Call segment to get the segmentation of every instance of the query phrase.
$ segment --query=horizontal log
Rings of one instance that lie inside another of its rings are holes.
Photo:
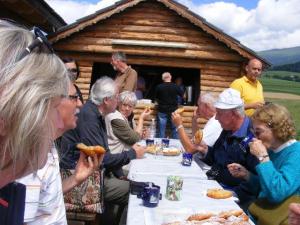
[[[217,87],[203,86],[200,87],[201,91],[205,91],[216,92],[221,92],[226,88]]]
[[[158,57],[162,56],[163,57],[185,58],[204,59],[216,59],[226,61],[233,61],[241,59],[237,54],[223,54],[219,52],[210,52],[190,50],[186,50],[170,49],[162,51],[162,48],[133,48],[130,46],[120,46],[117,50],[122,51],[128,54],[155,56]],[[110,46],[104,46],[90,45],[82,46],[68,45],[66,44],[62,47],[66,50],[73,51],[101,53],[105,52],[110,53],[116,50]]]
[[[92,79],[88,78],[79,77],[76,81],[77,83],[90,84],[91,80]]]
[[[102,33],[94,31],[90,31],[92,32],[85,33],[78,37],[78,42],[77,40],[74,44],[78,43],[80,39],[92,38],[103,39],[108,39],[106,38],[113,39],[135,40],[152,41],[178,42],[187,43],[192,43],[202,45],[218,46],[220,47],[219,43],[212,39],[202,37],[194,36],[189,36],[170,34],[158,33],[160,34],[150,33],[141,33],[119,32],[115,32],[103,31]],[[224,48],[223,52],[229,49],[225,48]],[[60,46],[60,43],[56,44]],[[234,53],[234,50],[230,52]]]
[[[92,73],[90,72],[80,72],[80,76],[79,77],[85,78],[89,78],[90,79],[92,75]]]
[[[88,30],[90,31],[111,32],[113,33],[117,31],[128,32],[146,33],[161,34],[171,34],[180,35],[184,36],[189,35],[197,37],[202,37],[208,39],[212,37],[208,35],[208,34],[200,30],[192,29],[181,28],[176,26],[164,27],[152,25],[138,25],[118,24],[114,24],[113,27],[111,23],[106,25],[102,25],[101,27],[94,27]]]
[[[90,88],[90,84],[78,83],[77,84],[77,85],[80,89],[85,90],[89,90]]]
[[[79,67],[92,67],[93,65],[94,64],[90,61],[86,61],[78,60],[77,62]]]
[[[111,17],[110,23],[112,24],[131,25],[135,25],[152,26],[156,26],[164,28],[166,28],[174,26],[174,22],[172,21],[159,21],[152,18],[153,19],[138,18],[122,18],[124,17],[116,19],[112,18]],[[195,29],[196,28],[191,25],[193,24],[187,23],[176,23],[176,27],[179,28],[191,29]]]
[[[234,61],[230,62],[229,61],[225,62],[215,60],[213,61],[209,61],[204,59],[178,58],[176,60],[172,57],[151,57],[144,55],[127,54],[127,60],[129,64],[143,65],[158,66],[168,66],[172,67],[193,68],[193,69],[197,68],[201,69],[201,73],[205,74],[207,70],[208,66],[211,69],[215,69],[221,71],[227,68],[233,70],[233,65],[237,64]],[[75,58],[79,60],[80,59],[90,60],[92,62],[99,62],[106,63],[110,61],[111,56],[111,52],[105,52],[96,54],[92,52],[73,52],[68,54],[68,57]],[[61,55],[62,52],[57,49],[54,49]],[[239,69],[234,68],[238,71]]]
[[[185,49],[195,50],[210,51],[214,51],[227,52],[231,53],[232,52],[230,49],[223,47],[225,46],[215,44],[211,45],[203,44],[199,43],[195,43],[179,42],[187,47]],[[87,37],[85,38],[81,38],[74,40],[72,40],[68,41],[68,44],[71,45],[96,45],[94,44],[101,45],[113,45],[113,40],[121,40],[119,39],[103,39]],[[168,44],[172,42],[167,41],[166,43],[165,41],[160,43],[162,43],[162,46],[164,42],[165,43]],[[125,41],[129,41],[134,42],[134,40],[125,39]],[[138,42],[141,42],[142,40],[135,40]],[[145,43],[147,43],[148,42],[143,40],[144,42]],[[135,45],[138,46],[138,45],[139,44]],[[150,42],[149,45],[151,44]]]
[[[201,80],[204,81],[202,80],[214,81],[218,81],[231,82],[237,78],[237,77],[224,76],[210,75],[205,74],[201,74]]]
[[[216,81],[202,80],[201,83],[203,86],[212,86],[216,87],[229,88],[229,87],[231,83],[232,82],[224,81]]]
[[[80,72],[84,72],[91,73],[92,71],[92,66],[88,67],[84,66],[80,66],[80,68],[79,66]]]

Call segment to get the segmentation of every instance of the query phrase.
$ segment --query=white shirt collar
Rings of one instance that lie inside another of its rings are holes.
[[[275,148],[274,152],[277,153],[281,151],[285,148],[291,145],[297,141],[295,139],[291,139],[293,140],[290,140],[286,142],[280,146],[276,149]]]

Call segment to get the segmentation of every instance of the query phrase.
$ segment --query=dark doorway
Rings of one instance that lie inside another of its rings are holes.
[[[131,65],[137,72],[139,77],[140,76],[144,78],[146,84],[146,88],[144,92],[143,91],[144,98],[154,100],[154,91],[156,86],[162,82],[161,76],[163,72],[170,72],[172,75],[172,81],[174,82],[177,77],[182,77],[184,87],[185,86],[192,86],[192,100],[190,103],[191,105],[195,105],[199,94],[200,80],[200,70],[198,69],[181,68],[171,67],[156,66],[136,65]],[[92,74],[91,85],[92,86],[96,80],[103,76],[108,76],[114,79],[116,73],[113,69],[111,65],[107,63],[94,63],[93,68]]]

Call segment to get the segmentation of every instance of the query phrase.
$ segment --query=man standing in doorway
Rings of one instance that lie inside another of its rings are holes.
[[[165,135],[165,131],[168,120],[171,124],[172,134],[172,138],[178,138],[178,133],[177,135],[176,127],[173,123],[171,119],[171,114],[176,110],[178,105],[177,102],[177,95],[181,96],[182,98],[183,94],[183,93],[177,85],[171,82],[172,78],[171,74],[168,72],[166,72],[162,74],[162,78],[163,82],[156,87],[155,92],[155,99],[158,103],[158,112],[157,117],[159,132],[159,137],[164,139]]]
[[[260,76],[262,72],[262,64],[260,60],[256,59],[251,59],[245,68],[246,72],[246,75],[241,78],[235,80],[231,83],[230,87],[239,91],[241,95],[242,100],[244,101],[245,106],[245,112],[247,116],[251,116],[255,111],[258,108],[264,105],[263,88],[259,80],[258,79]]]
[[[112,54],[111,63],[113,67],[117,72],[117,74],[115,80],[116,84],[119,89],[119,93],[121,93],[124,91],[130,91],[135,92],[137,87],[137,72],[129,66],[127,65],[127,61],[125,53],[121,52],[116,52]]]

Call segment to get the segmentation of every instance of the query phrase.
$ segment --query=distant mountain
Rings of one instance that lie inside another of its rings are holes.
[[[289,64],[288,64],[277,66],[273,66],[271,69],[271,70],[276,71],[285,71],[296,72],[300,72],[300,61],[295,63]]]
[[[300,62],[300,46],[297,47],[280,49],[276,49],[263,51],[257,52],[257,54],[271,62],[273,67],[276,66],[287,64],[291,64],[293,63]]]

